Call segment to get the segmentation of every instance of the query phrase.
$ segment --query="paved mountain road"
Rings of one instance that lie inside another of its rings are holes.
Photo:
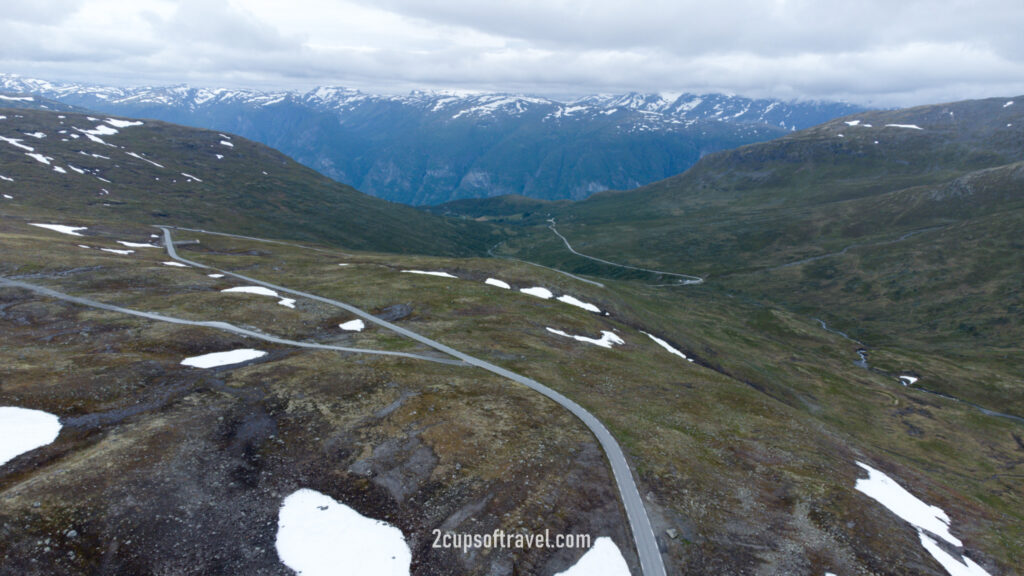
[[[0,286],[16,287],[54,298],[93,308],[116,312],[168,323],[205,327],[229,332],[269,342],[303,348],[328,350],[364,354],[394,356],[460,366],[465,366],[465,362],[444,358],[439,358],[403,352],[355,348],[297,341],[285,339],[240,327],[222,321],[196,321],[163,315],[158,313],[135,310],[105,303],[86,298],[69,295],[41,286],[0,276]]]
[[[568,250],[575,255],[601,263],[621,268],[645,272],[665,276],[677,277],[684,280],[680,285],[700,284],[704,282],[704,278],[698,276],[668,272],[627,265],[617,263],[580,253],[574,249],[567,239],[562,234],[558,232],[555,226],[555,219],[548,219],[549,225],[549,229],[562,240]]]
[[[577,403],[558,392],[532,379],[463,353],[450,347],[397,325],[380,319],[350,304],[259,280],[239,274],[205,265],[180,257],[175,250],[170,228],[162,227],[168,256],[175,260],[199,268],[216,270],[220,273],[282,292],[310,299],[340,308],[377,325],[407,337],[458,359],[467,364],[481,368],[524,385],[546,396],[576,415],[594,434],[609,460],[634,538],[643,576],[664,576],[666,572],[655,535],[641,497],[624,454],[614,437],[599,420]]]

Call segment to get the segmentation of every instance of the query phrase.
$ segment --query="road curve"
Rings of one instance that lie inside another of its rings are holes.
[[[555,226],[555,219],[548,219],[549,225],[549,229],[562,240],[568,250],[575,255],[605,264],[626,269],[646,272],[666,276],[678,277],[685,281],[681,285],[700,284],[705,281],[702,277],[690,275],[668,272],[631,266],[617,263],[580,253],[574,249],[566,238],[562,234],[558,232]]]
[[[583,407],[560,393],[534,380],[485,361],[473,357],[395,324],[380,319],[350,304],[266,282],[228,271],[211,267],[180,257],[175,250],[170,228],[160,226],[164,233],[165,244],[169,258],[199,268],[216,270],[224,274],[282,292],[307,298],[340,308],[377,325],[393,331],[458,359],[467,364],[478,367],[526,386],[551,399],[578,417],[597,438],[610,463],[633,535],[643,576],[665,576],[666,572],[655,535],[638,489],[621,447],[603,424]]]
[[[452,365],[465,366],[464,361],[438,358],[403,352],[355,348],[297,341],[281,338],[218,321],[196,321],[163,315],[158,313],[135,310],[63,293],[41,286],[0,276],[0,286],[16,287],[54,298],[89,307],[131,315],[158,321],[184,325],[198,326],[220,330],[273,343],[304,348],[328,350],[364,354],[394,356]]]

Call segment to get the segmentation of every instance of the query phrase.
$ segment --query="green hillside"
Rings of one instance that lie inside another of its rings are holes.
[[[577,251],[614,262],[705,277],[706,284],[686,289],[723,291],[764,304],[770,303],[824,321],[870,347],[902,351],[918,360],[922,371],[928,367],[924,358],[941,359],[955,367],[930,383],[938,390],[990,406],[1003,406],[1024,415],[1020,391],[1024,362],[1019,343],[1024,340],[1024,109],[1003,98],[853,115],[775,141],[708,156],[688,172],[638,190],[600,194],[582,203],[551,209],[559,230]],[[502,246],[504,253],[577,272],[661,282],[655,275],[605,265],[570,254],[540,216],[526,220],[525,235]]]
[[[440,207],[453,220],[366,198],[241,138],[150,122],[141,125],[62,114],[5,110],[0,125],[0,347],[0,406],[47,411],[63,424],[56,439],[0,464],[0,574],[290,574],[275,546],[282,501],[300,489],[314,490],[400,530],[412,554],[411,575],[557,574],[574,566],[586,549],[512,548],[465,551],[432,547],[435,532],[584,534],[612,539],[633,574],[641,574],[629,521],[605,452],[579,418],[520,382],[456,359],[451,350],[536,380],[594,415],[621,446],[670,574],[946,574],[924,547],[920,531],[857,489],[867,463],[949,517],[950,530],[964,545],[942,544],[955,560],[967,556],[995,576],[1024,564],[1023,413],[1020,390],[1021,168],[1011,140],[964,135],[944,165],[920,165],[954,138],[929,137],[924,108],[914,116],[864,114],[860,123],[919,123],[925,129],[879,128],[902,144],[855,170],[827,152],[837,140],[867,143],[842,121],[777,142],[709,158],[691,172],[648,189],[606,195],[575,205],[506,197]],[[185,359],[252,348],[266,355],[206,369],[184,364]],[[487,249],[586,274],[576,277],[510,258],[422,255],[484,253]],[[625,269],[572,254],[548,226],[549,217],[579,252],[634,266]],[[174,261],[156,224],[170,225],[181,261]],[[639,267],[704,276],[699,285]],[[394,328],[442,343],[450,352]]]
[[[151,224],[190,222],[194,225],[244,234],[260,234],[289,239],[326,242],[352,248],[449,255],[481,254],[496,241],[491,230],[483,225],[438,217],[368,196],[298,164],[276,151],[242,138],[154,121],[118,128],[104,121],[108,116],[92,117],[78,114],[9,109],[0,111],[0,136],[17,141],[0,141],[0,174],[12,180],[0,180],[0,190],[10,196],[0,207],[5,214],[45,214],[87,222],[112,219]],[[48,164],[27,154],[41,154]]]

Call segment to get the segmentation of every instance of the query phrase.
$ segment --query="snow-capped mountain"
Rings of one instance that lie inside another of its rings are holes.
[[[0,74],[0,92],[36,95],[99,112],[157,119],[199,127],[233,132],[276,148],[327,175],[379,197],[410,204],[434,204],[462,198],[483,197],[512,193],[547,199],[580,199],[602,190],[632,188],[682,172],[707,153],[765,140],[861,110],[848,104],[829,102],[788,102],[713,94],[656,94],[594,95],[567,102],[525,95],[446,91],[416,91],[402,96],[370,94],[342,87],[320,87],[307,92],[193,88],[186,86],[123,88],[47,81]]]

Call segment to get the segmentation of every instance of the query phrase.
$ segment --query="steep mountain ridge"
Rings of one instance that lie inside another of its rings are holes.
[[[456,199],[516,194],[545,199],[581,199],[601,190],[634,188],[683,171],[707,153],[774,138],[861,109],[855,106],[829,102],[787,102],[712,94],[639,94],[590,96],[567,102],[533,96],[463,92],[415,92],[402,96],[376,95],[345,88],[323,87],[304,92],[190,88],[186,86],[121,88],[44,81],[0,74],[0,89],[35,94],[106,113],[155,119],[235,133],[269,145],[328,176],[379,197],[412,205],[437,204]]]

